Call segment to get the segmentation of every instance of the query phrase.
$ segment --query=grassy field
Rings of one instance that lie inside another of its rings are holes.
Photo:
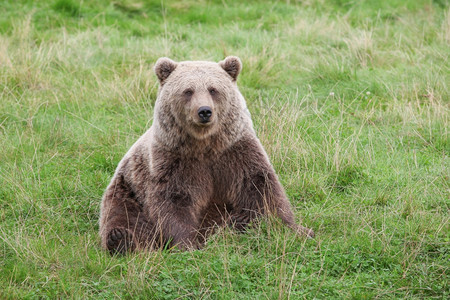
[[[39,1],[0,1],[0,298],[82,298],[201,299],[449,298],[450,234],[449,221],[450,187],[449,95],[450,71],[450,8],[447,0],[370,1],[326,0],[284,1],[77,1],[73,0]],[[291,200],[299,221],[317,231],[315,240],[300,240],[276,220],[267,220],[242,235],[226,229],[214,236],[203,250],[190,252],[164,251],[112,257],[99,247],[98,224],[100,198],[123,154],[151,124],[158,83],[151,68],[158,57],[167,56],[177,60],[220,60],[229,55],[238,55],[245,65],[238,82],[252,114],[256,130]]]

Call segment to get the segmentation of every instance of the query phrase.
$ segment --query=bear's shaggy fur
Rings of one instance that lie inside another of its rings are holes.
[[[167,58],[160,58],[155,65],[155,71],[160,83],[160,87],[154,111],[153,125],[130,149],[120,163],[104,195],[101,207],[100,228],[101,242],[103,247],[113,253],[122,253],[139,249],[152,249],[169,243],[183,249],[195,249],[200,247],[216,226],[230,225],[242,229],[259,215],[270,214],[276,215],[299,234],[313,236],[313,231],[296,224],[289,202],[262,146],[255,133],[245,101],[238,89],[236,81],[242,67],[238,57],[228,57],[219,63],[196,61],[190,61],[177,63]]]

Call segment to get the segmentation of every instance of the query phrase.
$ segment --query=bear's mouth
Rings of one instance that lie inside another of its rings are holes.
[[[196,122],[194,127],[195,127],[201,130],[207,130],[210,126],[211,128],[212,123],[211,121],[203,122],[205,121],[199,121],[201,122]]]
[[[198,119],[197,120],[193,120],[193,121],[191,124],[191,125],[195,131],[205,133],[210,131],[214,126],[215,122],[216,124],[215,119],[204,120]]]
[[[217,129],[215,125],[214,127],[215,122],[211,120],[207,122],[202,123],[200,120],[196,120],[193,122],[186,128],[188,133],[193,137],[201,140],[206,138],[210,136],[215,133]]]
[[[214,124],[214,119],[210,118],[211,119],[204,119],[198,118],[200,119],[194,120],[193,125],[196,127],[202,128],[206,128]]]

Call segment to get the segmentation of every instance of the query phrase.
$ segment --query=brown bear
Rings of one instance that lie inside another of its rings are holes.
[[[131,148],[120,162],[103,198],[101,206],[100,231],[102,246],[112,253],[122,253],[139,249],[154,249],[165,245],[176,246],[182,249],[198,249],[215,227],[229,225],[241,230],[258,216],[270,214],[277,216],[300,235],[313,236],[312,230],[296,224],[290,204],[265,151],[255,133],[245,101],[235,83],[243,65],[239,58],[231,56],[218,63],[198,61],[175,62],[168,58],[159,58],[154,68],[160,84],[158,95],[155,105],[153,125]]]

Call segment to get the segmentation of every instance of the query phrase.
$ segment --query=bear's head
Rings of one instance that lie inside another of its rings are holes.
[[[177,62],[165,57],[158,59],[154,68],[160,84],[159,94],[155,106],[155,116],[154,121],[167,138],[176,137],[180,138],[201,140],[219,134],[229,139],[243,126],[248,116],[245,101],[237,87],[236,81],[242,67],[239,57],[229,56],[219,63],[202,61],[193,61]]]

